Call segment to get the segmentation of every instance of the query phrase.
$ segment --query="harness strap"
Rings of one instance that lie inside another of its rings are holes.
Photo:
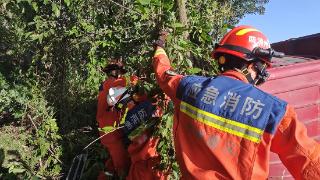
[[[242,74],[244,74],[249,83],[254,85],[255,84],[255,80],[251,77],[251,73],[249,72],[247,67],[246,67],[244,68],[243,68],[240,70]]]
[[[258,61],[254,63],[254,67],[257,73],[257,76],[254,80],[251,76],[250,72],[249,72],[247,67],[242,68],[240,71],[243,75],[244,74],[249,83],[254,85],[258,85],[263,83],[269,78],[269,74],[266,70],[266,64],[262,63],[259,61]]]

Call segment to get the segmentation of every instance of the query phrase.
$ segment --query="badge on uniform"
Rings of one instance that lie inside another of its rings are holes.
[[[145,101],[138,104],[138,105],[129,111],[128,112],[126,116],[124,126],[123,131],[125,135],[128,135],[138,127],[142,124],[147,122],[151,117],[156,108],[152,104],[152,103],[148,101]]]

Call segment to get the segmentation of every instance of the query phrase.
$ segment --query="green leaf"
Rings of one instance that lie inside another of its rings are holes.
[[[203,70],[199,68],[194,67],[196,68],[192,68],[187,70],[188,74],[195,74],[200,72],[201,71]]]
[[[173,23],[172,26],[174,28],[181,28],[185,26],[181,23]]]
[[[13,55],[14,53],[14,51],[10,49],[6,51],[6,55]]]
[[[146,5],[150,4],[150,1],[152,0],[138,0],[138,2],[142,5]]]
[[[178,43],[179,45],[180,46],[184,48],[187,48],[188,46],[188,42],[182,39],[180,39]]]
[[[158,145],[159,149],[160,147],[161,149],[164,144],[164,141],[160,141],[160,143]]]
[[[193,65],[192,61],[188,58],[186,58],[185,61],[186,61],[188,66],[191,67],[193,67]]]
[[[32,176],[31,180],[41,180],[36,176]]]
[[[52,3],[52,10],[57,18],[58,17],[60,16],[60,10],[57,4],[56,3]]]
[[[35,11],[38,12],[38,6],[36,2],[32,2],[32,6]]]
[[[105,126],[107,127],[99,128],[99,131],[101,131],[105,133],[109,133],[115,130],[117,128],[110,126]]]
[[[9,172],[15,174],[17,174],[22,173],[26,171],[26,169],[18,168],[10,168]]]
[[[64,0],[65,3],[69,8],[70,4],[70,0]]]

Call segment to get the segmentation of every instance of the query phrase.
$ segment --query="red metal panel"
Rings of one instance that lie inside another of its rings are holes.
[[[320,111],[320,107],[319,103],[317,104],[315,104],[308,106],[300,108],[297,108],[296,111],[298,115],[298,119],[302,121],[305,125],[308,131],[308,136],[315,138],[316,137],[320,135],[320,115],[319,117]]]
[[[295,63],[299,61],[295,61],[282,63],[276,62],[286,66],[280,66],[270,69],[271,76],[269,81],[259,88],[276,96],[286,101],[295,107],[299,120],[303,122],[306,126],[308,130],[308,135],[312,137],[320,143],[320,60],[308,61],[304,61],[304,59],[301,59],[300,63]],[[288,171],[284,166],[276,154],[271,153],[270,160],[270,167],[269,178],[276,179],[293,179]]]
[[[268,177],[270,178],[268,179],[294,179],[291,175],[290,173],[281,162],[279,159],[280,162],[276,164],[272,164],[270,167],[270,172],[274,173]]]
[[[291,58],[296,59],[299,57],[288,57],[285,59],[277,59],[277,63],[279,63],[282,61],[286,60],[285,62],[286,66],[279,66],[269,69],[271,75],[269,80],[284,78],[291,77],[289,76],[294,76],[302,74],[310,73],[315,72],[319,72],[320,68],[320,59],[318,60],[314,60],[303,58],[302,57],[302,62],[305,62],[303,63],[294,63],[297,61],[293,61],[293,62],[290,60]],[[288,65],[288,62],[292,62],[290,63]]]
[[[270,70],[270,74],[271,72],[270,78],[266,83],[259,87],[260,88],[272,94],[276,94],[290,91],[307,87],[312,86],[319,86],[320,82],[320,60],[318,61],[305,63],[301,63],[293,65],[289,65],[284,67],[279,67],[271,69]]]
[[[319,105],[315,104],[313,105],[300,108],[297,108],[295,109],[298,115],[298,119],[309,121],[309,120],[313,120],[319,118],[320,111],[319,106]]]
[[[307,122],[306,124],[305,122],[306,127],[308,130],[308,136],[313,137],[313,138],[318,136],[320,131],[320,118],[318,118]]]
[[[319,86],[310,86],[312,87],[307,87],[299,89],[289,91],[277,94],[273,94],[280,98],[287,101],[288,103],[292,105],[296,108],[300,108],[314,104],[315,104],[319,103],[320,97]]]
[[[273,153],[271,153],[270,158],[270,163],[273,164],[276,162],[280,162],[280,159],[279,159],[277,154]]]

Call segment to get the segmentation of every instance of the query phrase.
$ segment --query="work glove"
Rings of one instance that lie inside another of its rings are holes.
[[[161,30],[159,33],[158,39],[153,43],[154,48],[160,47],[163,48],[165,47],[166,40],[169,34],[170,30],[168,29],[166,30]]]

